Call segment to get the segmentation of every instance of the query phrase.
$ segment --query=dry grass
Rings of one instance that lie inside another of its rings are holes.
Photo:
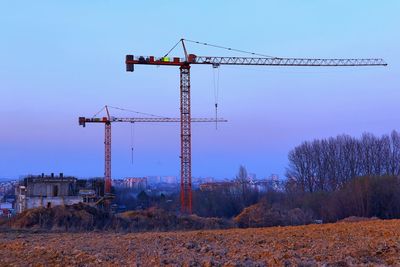
[[[157,231],[188,230],[211,229],[223,229],[235,227],[231,221],[217,218],[204,218],[193,215],[179,215],[159,209],[153,208],[147,210],[137,211],[130,211],[113,216],[108,213],[93,207],[82,204],[76,204],[69,206],[58,206],[51,208],[40,208],[27,210],[13,218],[8,222],[5,221],[0,224],[3,228],[20,229],[32,229],[41,230],[74,232],[81,231],[91,231],[95,230],[104,231],[136,232]]]
[[[289,210],[282,209],[278,207],[269,207],[265,202],[260,202],[246,208],[238,215],[234,218],[234,222],[241,228],[256,227],[284,226],[293,225],[303,225],[311,223],[312,219],[311,215],[304,212],[301,209],[297,208]]]

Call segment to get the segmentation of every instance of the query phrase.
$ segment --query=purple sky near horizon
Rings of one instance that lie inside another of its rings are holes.
[[[204,1],[189,4],[182,1],[117,1],[76,2],[72,1],[4,1],[0,3],[0,113],[2,117],[0,136],[0,178],[15,178],[27,174],[59,172],[80,177],[103,176],[104,155],[103,138],[104,130],[102,125],[88,125],[85,129],[78,126],[78,116],[92,116],[105,104],[170,117],[179,117],[179,69],[170,67],[135,66],[135,73],[125,73],[124,58],[125,54],[163,56],[181,37],[280,57],[341,58],[358,58],[381,57],[388,61],[389,67],[355,68],[290,68],[221,66],[219,70],[219,115],[230,121],[215,128],[215,124],[194,124],[192,136],[193,176],[228,178],[234,177],[241,163],[260,178],[275,174],[284,175],[289,150],[303,141],[343,134],[358,136],[365,132],[381,135],[400,129],[399,50],[400,36],[398,32],[400,3],[396,0],[380,1],[345,0],[311,1],[247,1],[242,3],[231,1]],[[113,127],[113,178],[150,175],[179,175],[179,124],[136,124],[133,128],[134,160],[131,164],[131,124],[115,123]],[[192,66],[192,117],[214,117],[213,69],[209,66]],[[188,44],[189,52],[200,55],[242,55],[212,48]],[[114,116],[131,116],[135,114],[112,110]],[[170,54],[182,57],[180,46]]]

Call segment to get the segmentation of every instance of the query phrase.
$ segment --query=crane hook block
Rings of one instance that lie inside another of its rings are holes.
[[[129,63],[127,62],[132,61],[134,60],[134,56],[132,55],[126,55],[126,71],[129,72],[133,72],[134,70],[134,64]]]

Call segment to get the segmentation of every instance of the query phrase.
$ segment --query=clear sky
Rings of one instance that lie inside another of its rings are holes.
[[[27,174],[58,172],[82,177],[103,176],[103,125],[89,125],[85,128],[78,127],[78,116],[91,116],[106,104],[170,117],[179,116],[179,70],[175,68],[144,66],[136,66],[133,73],[125,73],[124,58],[125,54],[162,56],[182,37],[282,57],[335,57],[354,58],[383,57],[390,65],[385,68],[316,68],[220,67],[219,114],[230,121],[216,129],[214,124],[193,125],[193,176],[233,177],[242,163],[260,179],[274,173],[284,175],[289,150],[303,141],[345,133],[356,136],[366,131],[379,135],[400,129],[399,50],[400,0],[339,0],[213,1],[209,0],[197,1],[12,1],[0,0],[0,112],[1,116],[0,137],[0,177],[12,178]],[[113,124],[113,177],[152,175],[179,175],[179,126],[175,124],[138,124],[134,126],[134,158],[131,164],[131,126],[127,124]],[[192,66],[192,117],[214,117],[214,104],[213,69],[209,66]],[[224,51],[188,44],[189,52],[200,55],[229,55]],[[117,116],[132,116],[121,112],[113,112]],[[172,55],[183,56],[179,48]]]

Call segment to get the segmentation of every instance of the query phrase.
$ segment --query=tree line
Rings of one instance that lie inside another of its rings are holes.
[[[400,134],[394,130],[390,135],[376,136],[370,133],[364,133],[361,137],[357,138],[346,135],[304,142],[290,151],[288,155],[289,164],[286,170],[286,178],[279,188],[271,187],[261,190],[250,183],[245,166],[240,166],[235,179],[225,186],[217,187],[206,190],[193,190],[193,210],[195,214],[205,217],[240,218],[241,222],[245,221],[248,226],[264,226],[297,224],[314,222],[319,219],[325,222],[334,222],[351,216],[366,217],[378,217],[383,219],[400,218]],[[166,196],[149,196],[142,193],[134,198],[122,199],[123,194],[117,198],[126,203],[128,209],[140,207],[145,208],[155,206],[170,211],[179,211],[179,193]]]
[[[384,135],[377,137],[370,133],[365,133],[359,138],[355,138],[348,135],[342,135],[325,139],[317,139],[311,142],[307,141],[291,150],[288,155],[289,165],[286,172],[288,189],[299,190],[303,192],[330,191],[334,191],[340,189],[347,182],[356,177],[371,176],[398,176],[400,173],[400,134],[394,130],[390,135]]]

